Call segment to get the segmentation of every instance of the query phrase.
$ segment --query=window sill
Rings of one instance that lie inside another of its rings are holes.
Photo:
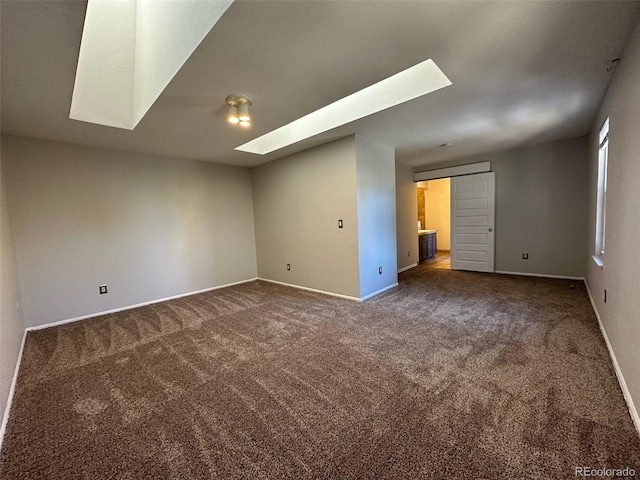
[[[604,267],[604,263],[602,257],[595,255],[593,255],[592,258],[596,264],[600,269],[603,269]]]

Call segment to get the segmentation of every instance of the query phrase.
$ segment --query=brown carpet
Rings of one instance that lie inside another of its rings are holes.
[[[400,275],[400,287],[361,304],[258,281],[29,334],[1,458],[1,479],[239,479],[573,479],[575,466],[619,468],[633,467],[640,476],[640,441],[628,413],[584,286],[567,281],[457,272],[422,265]]]

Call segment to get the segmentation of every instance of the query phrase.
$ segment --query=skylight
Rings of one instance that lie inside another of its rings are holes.
[[[264,155],[311,137],[424,95],[448,86],[452,84],[433,60],[429,59],[317,110],[277,129],[235,148],[235,150]]]
[[[174,76],[228,8],[234,0],[164,1],[150,0],[89,0],[86,13],[70,113],[70,119],[133,130]]]

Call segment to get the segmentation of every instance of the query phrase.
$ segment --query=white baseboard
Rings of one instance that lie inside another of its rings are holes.
[[[137,308],[162,302],[216,290],[254,281],[259,279],[256,277],[250,279],[239,281],[195,291],[150,301],[142,303],[90,314],[40,325],[28,327],[25,329],[28,331],[34,331],[75,322],[100,316],[119,312]]]
[[[592,295],[587,282],[585,281],[589,298],[600,328],[603,337],[607,346],[617,378],[621,388],[624,398],[626,402],[633,422],[639,435],[640,435],[640,417],[634,403],[619,365],[615,354],[597,309]]]
[[[396,281],[396,283],[390,285],[370,294],[360,298],[361,303],[362,302],[373,297],[398,286],[399,285]]]
[[[263,281],[280,285],[327,295],[358,302],[362,302],[366,300],[382,293],[399,285],[395,283],[377,291],[365,296],[360,298],[336,293],[293,284],[278,281],[260,277],[257,279]]]
[[[2,422],[0,429],[0,452],[1,450],[4,437],[9,417],[18,376],[19,370],[21,363],[22,358],[28,330],[24,329],[21,345],[19,350],[14,373],[5,410],[3,415]]]
[[[525,276],[545,278],[562,279],[581,281],[584,281],[584,277],[571,276],[553,275],[545,274],[529,273],[523,272],[503,271],[499,271],[497,270],[493,273],[511,275]]]
[[[414,263],[410,265],[409,265],[398,270],[398,273],[401,273],[410,269],[414,268],[418,266],[418,263]]]
[[[332,296],[353,301],[359,302],[362,300],[357,297],[349,296],[332,292],[316,289],[288,283],[278,281],[260,277],[258,277],[258,280],[294,288],[313,292]]]

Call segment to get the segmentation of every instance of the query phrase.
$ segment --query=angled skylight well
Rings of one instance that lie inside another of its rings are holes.
[[[315,111],[279,128],[235,148],[235,150],[264,155],[367,116],[409,101],[453,84],[432,60],[429,59],[389,77]]]
[[[70,119],[133,130],[174,76],[201,42],[230,6],[233,0],[201,0],[179,1],[135,0],[88,0],[70,112]]]

